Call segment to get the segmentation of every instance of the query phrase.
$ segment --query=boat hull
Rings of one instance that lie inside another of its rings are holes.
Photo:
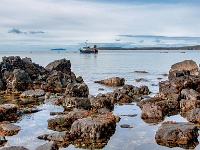
[[[98,53],[98,51],[96,50],[86,50],[80,49],[80,53]]]

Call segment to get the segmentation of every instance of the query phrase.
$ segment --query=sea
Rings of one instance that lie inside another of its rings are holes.
[[[148,86],[151,92],[150,96],[154,96],[159,90],[158,83],[161,81],[167,80],[168,77],[163,75],[169,72],[171,65],[186,60],[194,60],[199,67],[200,59],[200,51],[196,50],[176,51],[158,50],[103,50],[99,50],[99,54],[81,54],[77,51],[70,51],[64,50],[60,51],[52,50],[37,50],[33,51],[25,50],[23,51],[0,51],[0,58],[4,56],[19,56],[22,58],[28,57],[32,59],[32,62],[44,67],[48,65],[50,62],[64,58],[71,61],[71,69],[77,77],[82,76],[86,84],[88,85],[90,94],[95,96],[100,93],[105,93],[114,91],[117,87],[109,87],[93,82],[112,77],[118,77],[125,78],[125,84],[130,84],[138,87],[144,85]],[[157,130],[163,122],[168,121],[187,122],[187,120],[178,114],[178,115],[167,117],[161,122],[157,124],[150,124],[141,119],[141,111],[134,101],[131,105],[116,105],[113,111],[115,115],[121,116],[121,120],[117,124],[115,133],[110,138],[106,146],[101,149],[106,150],[124,150],[122,149],[131,150],[165,150],[169,149],[178,150],[183,149],[178,147],[169,148],[169,147],[158,145],[155,141],[155,135]],[[20,132],[16,135],[12,136],[5,136],[8,141],[7,146],[23,146],[31,150],[35,149],[40,145],[47,143],[47,141],[37,139],[39,135],[56,132],[51,130],[47,129],[47,120],[55,116],[50,116],[50,112],[63,112],[63,107],[47,103],[37,106],[41,111],[31,114],[24,115],[23,117],[14,124],[20,126],[21,128]],[[73,145],[69,145],[68,147],[59,149],[64,150],[73,150],[80,149],[82,148],[77,148]],[[134,128],[120,128],[121,124],[128,124]],[[138,116],[132,117],[126,116],[127,115],[135,114]],[[145,79],[138,82],[135,80],[140,78]],[[140,73],[136,71],[144,71],[148,73]],[[198,144],[195,149],[200,149]]]

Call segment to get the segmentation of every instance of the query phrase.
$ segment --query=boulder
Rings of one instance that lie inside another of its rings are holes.
[[[189,122],[196,123],[200,123],[200,108],[195,108],[190,111],[192,112],[188,112],[186,117]]]
[[[62,131],[70,128],[73,122],[78,119],[83,118],[88,116],[88,111],[85,110],[75,109],[74,110],[65,115],[59,115],[53,118],[48,119],[48,129],[56,130],[58,131]]]
[[[95,83],[98,83],[110,86],[116,86],[114,87],[119,86],[123,86],[125,83],[125,79],[123,78],[117,77],[113,77],[111,78],[110,78],[98,81],[95,81]]]
[[[3,124],[2,126],[1,124],[0,132],[1,134],[7,136],[11,136],[16,134],[20,131],[21,127],[13,124]]]
[[[200,94],[196,91],[193,89],[183,89],[181,92],[181,98],[187,100],[200,100]]]
[[[55,61],[48,64],[45,68],[46,70],[50,72],[54,70],[64,72],[62,73],[69,74],[70,76],[71,72],[71,64],[70,60],[66,60],[64,57],[64,59],[56,60]]]
[[[87,139],[93,141],[93,140],[95,141],[106,137],[107,136],[111,134],[115,131],[116,123],[116,119],[114,115],[110,112],[105,113],[107,114],[99,114],[85,118],[79,119],[74,122],[71,127],[70,134],[72,134],[76,139],[81,138]]]
[[[5,137],[6,136],[0,135],[0,147],[5,145],[7,141]]]
[[[88,86],[84,83],[71,83],[69,84],[68,84],[66,88],[65,95],[73,97],[85,97],[87,98],[89,94],[89,90]]]
[[[4,147],[0,149],[2,150],[30,150],[22,146],[8,146],[10,147]]]
[[[28,90],[23,92],[20,96],[20,97],[25,98],[37,98],[45,95],[45,94],[44,90],[40,89],[36,89],[34,90]]]
[[[14,104],[2,104],[4,105],[0,105],[0,122],[5,121],[16,121],[17,119],[17,109],[18,109],[16,105]]]
[[[195,108],[200,107],[200,100],[188,100],[182,99],[180,102],[180,108],[182,112],[186,112]]]
[[[155,138],[156,142],[160,145],[171,147],[176,147],[191,148],[191,147],[194,148],[197,144],[198,146],[198,128],[194,125],[188,123],[178,122],[165,122],[160,126],[156,132]]]
[[[199,75],[199,72],[197,64],[192,60],[184,60],[186,61],[179,62],[175,64],[172,65],[171,68],[169,72],[169,76],[173,76],[175,77],[187,75]],[[180,72],[177,72],[178,71]]]
[[[36,150],[58,150],[59,148],[56,143],[57,142],[51,141],[49,142],[44,144],[36,148]]]

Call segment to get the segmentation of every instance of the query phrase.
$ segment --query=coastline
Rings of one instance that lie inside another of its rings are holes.
[[[100,47],[97,49],[102,50],[200,50],[200,45],[193,45],[195,46],[191,46],[175,47],[136,47],[130,48],[114,47]]]

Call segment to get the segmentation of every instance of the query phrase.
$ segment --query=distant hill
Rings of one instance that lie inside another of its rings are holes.
[[[114,47],[98,47],[99,50],[200,50],[200,45],[193,45],[195,46],[191,46],[175,47],[136,47],[130,48]]]

